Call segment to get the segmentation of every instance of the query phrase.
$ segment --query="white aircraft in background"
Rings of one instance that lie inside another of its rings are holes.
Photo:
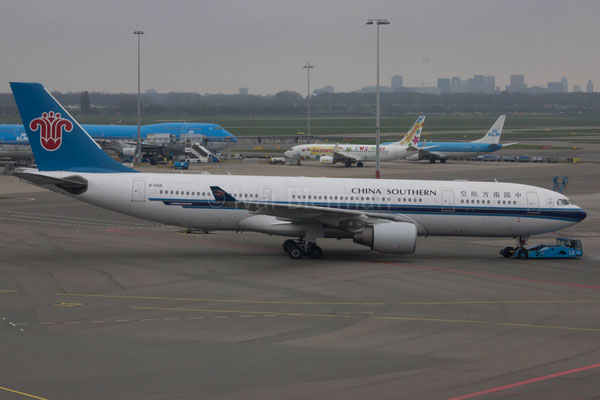
[[[488,182],[321,178],[139,173],[120,164],[105,153],[40,83],[10,83],[39,169],[27,169],[14,173],[20,178],[82,201],[121,213],[161,223],[206,230],[252,231],[298,238],[284,241],[284,249],[291,258],[309,257],[320,258],[323,252],[316,242],[321,238],[349,238],[378,252],[403,254],[414,252],[417,235],[519,237],[518,246],[522,246],[528,236],[550,232],[574,225],[586,217],[585,211],[569,202],[565,195],[542,188],[521,184]]]
[[[376,157],[376,146],[363,144],[346,145],[332,144],[307,144],[305,145],[298,145],[293,147],[284,153],[285,158],[289,159],[304,160],[317,160],[322,164],[330,164],[343,163],[347,168],[355,164],[359,167],[363,167],[365,161],[375,161]],[[419,142],[425,118],[425,116],[419,116],[415,123],[407,133],[400,141],[389,143],[385,145],[380,145],[380,161],[390,161],[405,158],[412,153],[418,152],[420,150],[416,147]]]

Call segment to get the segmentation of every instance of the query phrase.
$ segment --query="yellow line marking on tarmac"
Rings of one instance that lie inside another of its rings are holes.
[[[48,400],[48,399],[33,395],[18,391],[3,387],[0,386],[0,390],[3,390],[21,395],[31,398],[37,399],[40,400]]]
[[[0,293],[16,293],[19,291],[15,290],[0,290]]]
[[[353,315],[327,314],[309,313],[278,312],[254,311],[230,310],[195,309],[185,308],[170,308],[154,307],[132,306],[131,309],[150,310],[173,311],[189,311],[198,312],[221,313],[253,314],[268,314],[273,315],[296,316],[322,317],[353,318],[364,318],[359,316]]]
[[[108,298],[136,299],[149,300],[165,300],[188,301],[214,302],[231,303],[269,304],[287,304],[310,305],[375,305],[384,306],[388,305],[387,303],[377,302],[328,302],[278,301],[245,300],[225,299],[192,298],[163,297],[153,296],[140,296],[118,295],[88,294],[58,293],[57,296],[87,297]]]
[[[406,320],[421,321],[444,322],[451,322],[468,323],[472,323],[487,324],[490,322],[478,320],[467,320],[453,319],[431,318],[407,317],[383,316],[369,317],[373,319],[392,320]]]
[[[600,329],[542,325],[518,323],[500,322],[493,322],[478,320],[447,319],[441,318],[411,317],[387,316],[376,316],[370,317],[358,315],[336,314],[303,313],[283,312],[250,311],[238,310],[199,309],[191,308],[178,308],[156,307],[132,306],[131,309],[165,311],[186,311],[193,312],[224,313],[249,314],[251,315],[261,314],[308,317],[341,318],[366,319],[391,320],[418,321],[431,322],[465,323],[486,324],[494,324],[498,325],[549,329],[560,330],[589,331],[587,332],[600,332]]]
[[[60,303],[54,304],[54,306],[61,307],[71,307],[82,306],[85,304],[83,303],[76,303],[62,302]]]

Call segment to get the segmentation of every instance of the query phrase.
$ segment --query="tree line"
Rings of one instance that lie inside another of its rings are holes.
[[[600,93],[556,93],[534,94],[503,92],[499,94],[473,94],[465,93],[436,95],[407,92],[381,93],[381,102],[382,112],[389,116],[408,113],[509,112],[555,112],[600,111]],[[245,116],[260,115],[287,116],[302,115],[306,113],[306,98],[295,91],[282,91],[272,96],[183,93],[146,93],[141,95],[143,115],[203,116],[228,115]],[[90,92],[84,92],[52,93],[58,100],[76,114],[112,114],[133,115],[137,113],[137,94]],[[375,108],[375,95],[370,93],[353,93],[322,93],[311,97],[311,113],[316,116],[339,115],[373,115]],[[17,110],[11,93],[0,93],[0,115],[17,115]]]

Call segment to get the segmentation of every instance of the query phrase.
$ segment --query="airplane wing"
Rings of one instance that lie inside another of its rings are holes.
[[[502,147],[505,147],[517,144],[520,142],[511,142],[513,143],[502,144]]]
[[[317,221],[329,227],[351,231],[360,229],[366,225],[371,225],[385,221],[417,223],[411,218],[402,214],[392,213],[388,213],[380,211],[358,210],[353,210],[293,203],[268,203],[257,201],[251,201],[237,200],[222,189],[216,186],[211,186],[211,190],[216,201],[219,203],[214,206],[221,206],[234,207],[242,209],[246,209],[257,214],[268,215],[276,217],[283,220],[304,222],[311,221]]]

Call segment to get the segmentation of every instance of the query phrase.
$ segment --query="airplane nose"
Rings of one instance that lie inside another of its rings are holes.
[[[583,220],[587,217],[587,214],[583,209],[579,208],[574,212],[575,216],[575,217],[579,222]]]
[[[290,150],[289,150],[285,152],[284,155],[285,158],[292,158],[293,156],[293,152]]]

